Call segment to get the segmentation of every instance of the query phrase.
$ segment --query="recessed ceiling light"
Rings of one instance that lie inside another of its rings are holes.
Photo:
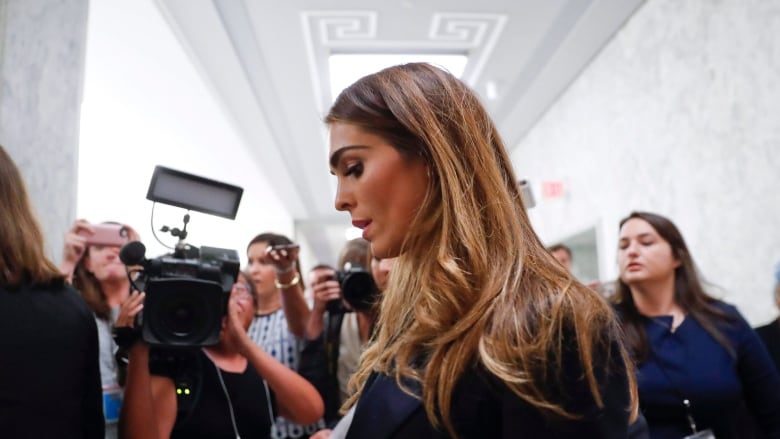
[[[469,57],[463,54],[377,54],[366,53],[362,54],[332,54],[329,58],[329,64],[331,92],[331,101],[335,99],[341,91],[362,77],[394,65],[416,62],[427,62],[443,68],[458,77],[462,75]]]

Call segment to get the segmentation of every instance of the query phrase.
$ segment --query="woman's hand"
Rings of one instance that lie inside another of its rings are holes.
[[[312,293],[314,301],[313,306],[313,312],[323,314],[327,307],[327,303],[333,300],[341,300],[341,290],[339,282],[335,280],[335,273],[332,269],[318,273],[312,278],[311,283]]]
[[[266,252],[277,273],[288,273],[298,268],[295,266],[299,253],[299,246],[296,244],[291,244],[287,245],[267,246]]]
[[[122,304],[116,321],[114,324],[115,327],[128,327],[133,328],[135,325],[136,316],[143,308],[143,303],[145,296],[144,292],[133,291]]]
[[[228,312],[222,330],[225,331],[228,339],[237,348],[240,353],[246,357],[250,348],[254,344],[248,336],[245,324],[246,314],[253,314],[252,299],[248,294],[237,294],[233,293],[228,303]]]
[[[94,233],[92,226],[86,220],[80,219],[75,222],[69,231],[65,233],[64,240],[63,256],[60,268],[62,272],[70,278],[74,271],[76,266],[84,254],[87,247],[87,238],[80,233],[86,232],[89,234]]]

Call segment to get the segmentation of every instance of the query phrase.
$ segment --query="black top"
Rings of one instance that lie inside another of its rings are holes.
[[[756,328],[756,331],[764,343],[779,372],[780,370],[780,318],[779,318],[766,325]]]
[[[27,286],[11,291],[0,287],[0,411],[0,435],[4,437],[23,438],[104,438],[104,424],[99,366],[97,329],[92,313],[78,293],[67,285],[50,286]]]
[[[151,373],[170,377],[182,392],[177,398],[179,412],[170,438],[208,438],[212,439],[223,438],[236,439],[226,392],[230,399],[240,438],[269,438],[271,433],[272,417],[271,412],[274,405],[274,395],[268,386],[268,394],[263,380],[249,362],[243,373],[236,373],[220,370],[226,391],[222,388],[216,366],[200,349],[190,360],[199,362],[195,367],[164,368],[151,363]],[[197,377],[193,378],[186,371],[198,370]],[[187,390],[190,395],[184,395]]]
[[[577,420],[567,420],[546,415],[517,396],[499,380],[482,369],[475,367],[466,372],[457,383],[453,394],[451,415],[457,432],[462,439],[477,438],[598,438],[603,439],[628,437],[629,395],[625,370],[615,351],[611,366],[607,368],[605,363],[596,361],[595,371],[601,385],[605,408],[598,409],[582,376],[576,353],[570,351],[564,357],[562,368],[563,381],[560,386],[548,386],[566,408],[582,416]],[[347,435],[347,439],[361,439],[416,438],[435,439],[450,438],[448,434],[433,427],[420,400],[403,392],[392,377],[374,374],[365,385],[357,405],[351,427]],[[408,386],[419,396],[420,387],[410,382]]]
[[[315,340],[306,340],[300,355],[298,373],[312,384],[323,399],[325,410],[323,417],[327,426],[333,427],[341,417],[339,410],[342,404],[338,376],[338,364],[340,348],[340,333],[345,313],[330,313],[326,315],[326,323],[321,334]]]

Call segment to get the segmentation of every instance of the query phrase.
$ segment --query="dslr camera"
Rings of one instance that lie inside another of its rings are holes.
[[[173,254],[151,259],[144,258],[145,248],[142,243],[135,241],[125,245],[120,252],[120,258],[127,266],[140,266],[139,276],[133,281],[135,288],[145,292],[144,309],[139,315],[136,324],[140,329],[143,340],[152,346],[177,347],[196,347],[214,345],[219,341],[222,319],[226,312],[231,289],[238,274],[240,263],[237,251],[203,246],[199,249],[188,245],[179,247]]]
[[[362,266],[357,264],[346,263],[343,270],[337,270],[334,277],[339,283],[342,297],[350,306],[355,311],[367,311],[375,304],[378,297],[379,291],[372,276],[371,272]],[[341,314],[351,311],[345,307],[341,300],[332,300],[327,305],[327,309],[330,314]]]

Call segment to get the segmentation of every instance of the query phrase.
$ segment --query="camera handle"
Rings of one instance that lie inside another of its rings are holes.
[[[187,225],[190,219],[189,211],[183,216],[183,222],[184,224],[183,229],[173,228],[172,229],[167,226],[163,226],[159,231],[166,232],[170,232],[171,235],[179,238],[179,244],[183,243],[187,236]]]

